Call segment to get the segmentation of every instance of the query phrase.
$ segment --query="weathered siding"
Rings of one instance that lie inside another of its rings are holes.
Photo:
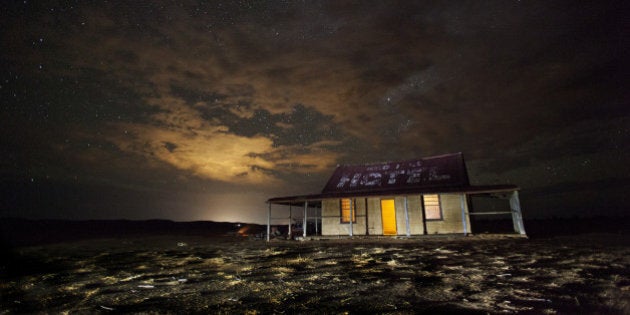
[[[443,220],[433,221],[426,221],[427,229],[427,234],[437,234],[460,233],[464,233],[462,221],[461,200],[461,194],[440,194],[440,201],[442,209]],[[467,203],[464,202],[467,224],[468,228],[470,225],[468,214]]]
[[[371,235],[382,235],[382,221],[380,207],[380,198],[367,198],[367,203],[368,207],[367,211],[368,215],[368,233]]]
[[[367,220],[366,213],[366,198],[357,198],[356,201],[357,206],[356,208],[357,214],[356,218],[356,222],[354,225],[354,234],[357,235],[366,235],[367,231],[367,227],[366,220]]]
[[[389,197],[391,198],[382,198],[385,199],[394,199],[395,201],[396,217],[397,231],[397,235],[406,235],[405,215],[404,212],[404,197],[397,197],[393,198]]]
[[[321,222],[322,230],[322,235],[339,235],[339,227],[338,227],[340,219],[340,207],[339,203],[337,199],[326,199],[322,201],[322,210],[321,208],[322,218]]]
[[[408,205],[410,225],[410,229],[411,235],[420,235],[424,234],[424,228],[422,222],[423,217],[422,212],[421,195],[413,195],[408,197]]]

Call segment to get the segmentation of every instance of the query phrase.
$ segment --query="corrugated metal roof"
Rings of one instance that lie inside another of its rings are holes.
[[[451,154],[424,158],[415,160],[365,165],[358,165],[338,166],[323,189],[322,194],[335,193],[360,192],[368,191],[373,192],[377,191],[384,192],[405,189],[421,189],[443,187],[460,187],[469,186],[468,176],[462,153]]]
[[[364,165],[338,166],[320,194],[279,197],[269,199],[268,203],[279,204],[299,204],[307,201],[311,204],[330,198],[382,196],[388,196],[414,194],[447,193],[485,194],[490,193],[514,191],[520,188],[514,185],[496,185],[474,186],[470,185],[462,152],[407,161]]]

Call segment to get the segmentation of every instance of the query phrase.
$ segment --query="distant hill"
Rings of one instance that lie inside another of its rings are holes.
[[[238,235],[246,230],[248,234],[258,233],[264,230],[261,225],[249,224],[205,221],[177,222],[166,220],[148,220],[144,221],[122,220],[87,220],[83,221],[61,220],[33,220],[10,218],[0,219],[0,242],[10,246],[19,246],[52,243],[76,240],[100,238],[109,238],[148,235],[182,235],[215,236]]]
[[[168,235],[218,237],[227,236],[234,237],[265,233],[266,226],[254,224],[204,221],[182,222],[176,222],[168,220],[147,220],[143,221],[125,220],[87,220],[83,221],[61,220],[34,220],[10,218],[0,219],[0,248],[9,247],[35,245],[100,238],[117,238]],[[630,234],[629,217],[597,217],[595,218],[561,218],[525,220],[525,229],[530,238],[543,238],[564,235],[570,235],[594,233],[608,233],[619,234],[622,238]],[[472,220],[473,234],[496,233],[512,233],[512,221],[508,220]],[[287,227],[281,225],[280,230]]]

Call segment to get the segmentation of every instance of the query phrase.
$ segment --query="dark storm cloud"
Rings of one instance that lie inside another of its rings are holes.
[[[585,181],[605,181],[618,175],[600,165],[628,160],[627,57],[625,5],[615,2],[593,3],[552,2],[360,2],[175,2],[96,3],[61,4],[48,2],[3,4],[1,64],[4,70],[1,84],[3,136],[2,172],[27,179],[47,176],[73,178],[75,174],[121,186],[136,177],[138,188],[144,181],[153,182],[161,175],[180,179],[159,188],[201,185],[213,189],[258,186],[253,190],[279,194],[316,192],[335,164],[400,160],[463,150],[474,178],[495,182],[511,181],[528,188]],[[270,182],[283,188],[259,187]]]

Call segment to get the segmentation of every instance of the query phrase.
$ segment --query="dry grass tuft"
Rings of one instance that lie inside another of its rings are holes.
[[[386,252],[385,248],[377,247],[372,249],[372,254],[382,254]]]
[[[282,250],[278,250],[271,248],[267,248],[264,252],[263,250],[263,255],[268,256],[273,256],[282,255],[286,253],[286,251]]]
[[[288,274],[292,273],[296,270],[292,268],[279,266],[280,267],[272,267],[271,270],[276,273],[276,276],[280,277],[284,277]]]
[[[312,258],[308,257],[303,257],[300,255],[298,255],[298,257],[291,259],[287,259],[286,262],[289,265],[308,265],[313,263],[314,262]]]
[[[358,254],[354,254],[351,259],[357,267],[362,267],[375,260],[367,253],[363,253],[359,255]]]
[[[221,265],[225,264],[225,260],[223,258],[219,257],[214,257],[216,258],[210,258],[205,260],[204,263],[204,264],[217,265]]]

